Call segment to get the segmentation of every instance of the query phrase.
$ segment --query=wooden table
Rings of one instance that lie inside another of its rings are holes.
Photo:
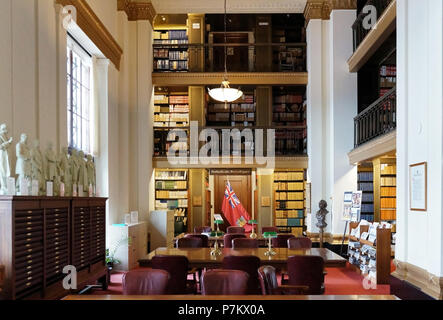
[[[216,268],[221,266],[223,258],[226,256],[233,255],[237,256],[252,255],[259,257],[262,265],[270,265],[280,269],[286,267],[287,261],[290,256],[301,255],[307,255],[319,256],[323,258],[325,262],[325,267],[345,267],[347,260],[328,249],[324,248],[300,249],[275,248],[273,249],[277,254],[272,257],[265,256],[266,248],[248,249],[240,249],[236,250],[228,248],[222,248],[222,255],[215,257],[210,255],[211,248],[177,249],[179,248],[158,248],[145,257],[139,260],[140,267],[149,267],[152,258],[156,255],[175,255],[186,256],[189,261],[189,267],[196,268]]]
[[[150,295],[152,296],[144,295],[126,295],[128,296],[120,295],[69,295],[62,300],[144,300],[180,301],[193,300],[193,301],[200,300],[226,300],[237,301],[260,300],[274,301],[293,300],[399,300],[396,296],[390,295],[306,295],[302,296],[290,295],[250,295],[212,296],[190,295]]]

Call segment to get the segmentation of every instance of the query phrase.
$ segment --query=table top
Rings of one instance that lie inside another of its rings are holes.
[[[238,256],[253,255],[259,257],[263,265],[264,264],[286,264],[289,257],[297,255],[312,256],[319,256],[323,258],[325,262],[325,266],[336,266],[340,267],[345,266],[347,260],[328,249],[324,248],[299,249],[277,248],[272,248],[277,254],[271,257],[265,256],[265,252],[269,249],[265,248],[243,249],[237,249],[225,248],[221,249],[222,254],[218,256],[211,256],[210,254],[211,248],[158,248],[145,257],[139,260],[141,265],[149,264],[149,261],[156,255],[179,255],[186,256],[191,264],[209,265],[220,264],[225,256],[233,255]]]
[[[285,300],[399,300],[396,296],[390,295],[302,295],[304,296],[296,295],[242,295],[220,296],[185,295],[127,295],[128,296],[120,295],[69,295],[62,300],[164,300],[175,300],[179,301],[190,300],[234,300],[238,301],[257,300],[267,300],[269,301],[276,300],[280,301]]]

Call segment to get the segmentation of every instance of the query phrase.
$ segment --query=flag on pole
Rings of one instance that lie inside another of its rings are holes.
[[[228,221],[232,226],[239,226],[245,228],[245,232],[249,232],[252,230],[252,226],[248,224],[250,217],[249,213],[245,209],[236,195],[229,181],[227,181],[226,186],[224,197],[222,205],[222,211],[224,215]]]

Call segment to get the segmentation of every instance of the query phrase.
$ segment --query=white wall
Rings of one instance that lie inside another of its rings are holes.
[[[397,1],[397,31],[398,105],[397,176],[399,188],[397,195],[397,216],[398,226],[396,258],[424,269],[437,276],[443,276],[443,225],[442,212],[443,174],[442,170],[443,152],[443,133],[442,129],[443,103],[443,2],[438,0],[421,1],[417,0]],[[428,162],[428,167],[427,204],[428,210],[424,212],[410,211],[409,206],[408,186],[409,176],[408,171],[409,165],[420,162]]]

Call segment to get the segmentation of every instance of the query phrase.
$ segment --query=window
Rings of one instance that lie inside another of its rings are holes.
[[[85,154],[91,154],[91,122],[93,109],[91,105],[92,63],[91,55],[87,52],[72,38],[68,35],[67,56],[67,104],[68,138],[68,144],[70,148],[74,148],[78,150],[82,150]]]

